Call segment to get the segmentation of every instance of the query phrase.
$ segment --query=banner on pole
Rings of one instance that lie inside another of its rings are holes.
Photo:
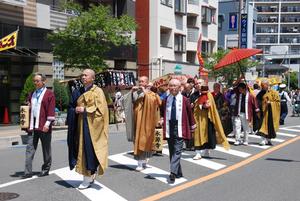
[[[0,51],[3,51],[8,49],[15,48],[17,44],[17,42],[18,30],[6,36],[1,39],[0,40]]]

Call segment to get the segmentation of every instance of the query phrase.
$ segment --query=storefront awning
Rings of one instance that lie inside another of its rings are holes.
[[[10,49],[3,51],[0,52],[0,56],[8,56],[25,57],[34,57],[34,58],[38,57],[38,54],[31,50],[27,48],[23,48],[19,47],[15,49]]]

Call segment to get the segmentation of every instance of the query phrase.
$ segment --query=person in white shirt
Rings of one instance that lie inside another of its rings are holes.
[[[286,86],[286,84],[280,84],[279,87],[280,104],[280,110],[281,108],[280,113],[280,125],[284,125],[284,122],[286,117],[288,113],[288,102],[290,106],[291,104],[291,100],[288,94],[285,90]]]

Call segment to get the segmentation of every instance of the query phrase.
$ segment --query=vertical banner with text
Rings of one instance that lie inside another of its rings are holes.
[[[240,48],[247,48],[247,31],[248,33],[247,26],[248,21],[247,18],[247,14],[241,14],[241,21],[240,25],[241,27],[240,31],[241,31],[240,35],[241,33],[240,38]]]

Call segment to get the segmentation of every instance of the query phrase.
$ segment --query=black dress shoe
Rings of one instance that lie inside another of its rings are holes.
[[[175,174],[171,173],[169,176],[170,183],[174,183],[175,182],[175,178],[176,178]]]
[[[40,171],[42,172],[37,176],[41,177],[48,176],[49,175],[49,171],[42,170],[44,171]]]
[[[23,176],[20,178],[25,179],[30,178],[34,175],[32,173],[28,173],[28,174],[21,175]]]

